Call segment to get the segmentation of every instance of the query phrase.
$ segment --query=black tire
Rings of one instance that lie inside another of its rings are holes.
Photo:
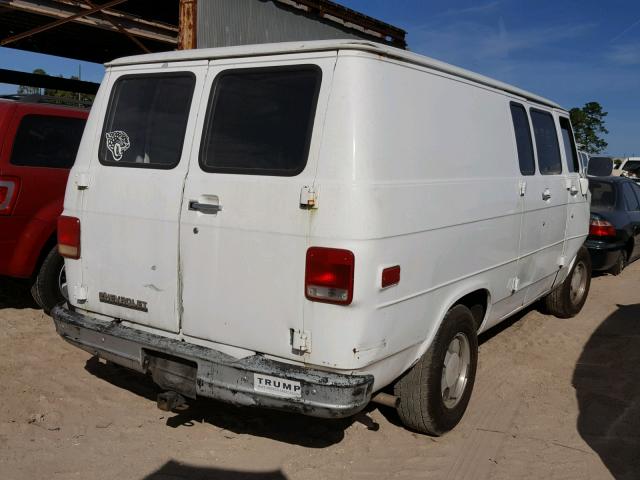
[[[627,257],[627,253],[625,250],[621,250],[615,264],[609,271],[612,275],[618,276],[623,271],[627,264],[628,259]]]
[[[64,260],[59,254],[55,246],[47,255],[38,272],[31,290],[32,295],[37,304],[48,314],[54,306],[66,300],[61,290],[59,281],[61,272],[64,267]]]
[[[545,304],[547,311],[558,318],[569,318],[574,316],[580,312],[586,301],[590,287],[591,279],[591,259],[587,249],[583,245],[578,252],[576,258],[571,270],[564,281],[555,289],[544,298]],[[580,283],[581,287],[579,293],[572,292],[572,283],[574,276],[585,273],[584,284]]]
[[[472,313],[465,305],[455,305],[447,313],[431,345],[419,361],[396,382],[393,393],[401,399],[397,411],[404,425],[419,432],[439,436],[454,428],[462,418],[467,407],[472,392],[477,366],[478,351],[477,334]],[[464,335],[468,341],[469,359],[466,369],[466,382],[462,385],[454,405],[446,406],[442,387],[445,356],[451,343],[457,335]]]

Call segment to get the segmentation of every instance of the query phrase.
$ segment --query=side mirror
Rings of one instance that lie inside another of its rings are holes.
[[[591,157],[589,161],[588,168],[588,175],[593,176],[611,176],[613,171],[613,162],[612,158],[608,157]]]

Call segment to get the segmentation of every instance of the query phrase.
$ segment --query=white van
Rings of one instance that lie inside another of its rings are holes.
[[[322,417],[345,417],[362,410],[371,399],[396,406],[407,427],[437,435],[455,427],[467,407],[477,369],[477,335],[542,297],[553,314],[566,317],[576,314],[585,302],[590,284],[590,259],[583,247],[589,224],[588,186],[579,163],[567,111],[548,100],[482,76],[412,53],[360,40],[271,44],[162,53],[120,59],[110,63],[95,101],[67,187],[64,213],[59,226],[59,249],[65,260],[70,304],[53,309],[57,331],[67,341],[99,357],[151,375],[171,395],[163,397],[168,408],[183,397],[205,396],[236,404],[281,409]]]

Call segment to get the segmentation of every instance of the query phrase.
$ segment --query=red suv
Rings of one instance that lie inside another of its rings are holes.
[[[57,254],[56,229],[57,217],[62,213],[65,188],[69,171],[74,162],[88,114],[88,110],[41,103],[26,103],[21,101],[0,99],[0,275],[31,280],[32,286],[31,291],[36,302],[47,312],[66,297],[66,282],[62,258]]]

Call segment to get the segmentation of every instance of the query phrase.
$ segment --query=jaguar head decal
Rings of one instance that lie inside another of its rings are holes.
[[[125,151],[129,149],[130,145],[130,141],[128,135],[123,131],[115,130],[117,131],[107,132],[106,135],[106,141],[107,147],[111,153],[114,161],[120,161]]]

